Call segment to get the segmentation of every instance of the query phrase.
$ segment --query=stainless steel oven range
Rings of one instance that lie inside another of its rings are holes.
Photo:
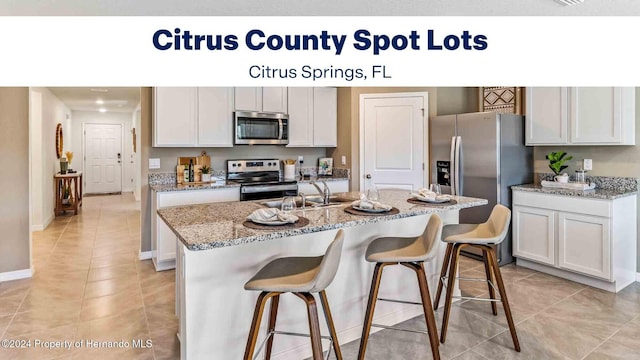
[[[280,181],[280,161],[277,159],[261,159],[257,160],[227,160],[227,182],[240,184],[240,201],[280,198],[286,196],[296,196],[298,193],[297,181]]]

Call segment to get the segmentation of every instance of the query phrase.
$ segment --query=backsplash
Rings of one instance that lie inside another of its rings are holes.
[[[175,172],[157,172],[153,173],[149,173],[148,180],[149,185],[168,185],[175,184],[177,181]],[[334,168],[332,177],[337,178],[343,178],[350,179],[350,169],[342,168]],[[302,171],[304,175],[317,175],[317,167],[303,167]],[[214,170],[212,175],[215,177],[219,177],[226,178],[226,171],[222,170]],[[282,173],[280,175],[282,178]]]
[[[591,183],[596,183],[596,188],[603,189],[612,189],[630,191],[637,191],[640,186],[640,179],[636,178],[626,177],[595,176],[587,175],[586,180]],[[553,181],[555,174],[551,173],[536,173],[536,184],[540,184],[541,180]],[[575,174],[570,174],[570,181],[575,181]]]

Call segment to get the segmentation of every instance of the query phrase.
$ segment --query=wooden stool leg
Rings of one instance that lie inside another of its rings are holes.
[[[446,334],[453,298],[453,291],[457,274],[457,267],[460,254],[460,249],[462,244],[455,244],[452,249],[452,255],[450,263],[450,267],[448,275],[448,280],[444,311],[441,331],[440,338],[441,343],[445,343],[446,338]]]
[[[310,335],[312,348],[313,360],[323,360],[322,349],[321,337],[318,316],[317,307],[315,299],[310,293],[293,293],[305,301],[307,307],[309,323]]]
[[[515,327],[512,316],[506,292],[501,274],[495,253],[491,247],[486,247],[486,251],[489,256],[490,262],[493,268],[493,272],[495,276],[497,285],[501,298],[501,300],[507,320],[514,345],[516,351],[520,352],[521,350]]]
[[[453,247],[453,243],[448,243],[447,246],[444,257],[442,267],[438,281],[438,285],[437,290],[434,301],[433,308],[435,311],[438,308],[442,292],[443,286],[442,279],[447,273],[447,268],[449,265]]]
[[[483,259],[485,270],[486,276],[489,295],[491,299],[496,299],[495,294],[494,287],[488,282],[493,282],[492,269],[488,256],[487,251],[483,249]],[[497,311],[497,305],[495,301],[490,301],[493,315],[497,316],[498,312]]]
[[[412,264],[417,275],[420,292],[423,308],[432,354],[434,360],[438,360],[440,359],[438,335],[434,312],[433,312],[428,284],[423,263],[422,262],[418,265]]]
[[[266,302],[271,296],[279,295],[279,293],[262,292],[259,296],[256,305],[247,343],[247,346],[245,351],[244,360],[252,360],[255,349],[256,342],[262,316]]]
[[[319,293],[325,316],[330,335],[332,339],[332,343],[336,356],[337,360],[341,360],[343,359],[338,339],[333,320],[328,301],[325,290],[324,290]]]
[[[279,295],[276,295],[271,298],[271,303],[269,320],[268,329],[268,334],[275,330],[279,301]],[[268,360],[271,358],[271,353],[274,339],[274,335],[271,335],[267,341],[265,352],[265,359]]]
[[[363,360],[365,355],[368,340],[374,312],[376,302],[383,269],[387,264],[385,263],[376,263],[374,270],[368,302],[365,317],[359,350],[358,357],[359,360]]]

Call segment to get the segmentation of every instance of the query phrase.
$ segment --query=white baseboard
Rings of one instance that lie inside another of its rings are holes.
[[[152,251],[148,251],[144,252],[140,251],[142,252],[139,252],[139,260],[147,260],[152,258]]]
[[[50,214],[48,218],[45,220],[43,224],[32,224],[31,229],[32,233],[34,231],[42,231],[46,229],[53,220],[54,217],[53,214]]]
[[[0,283],[2,282],[22,279],[27,278],[31,278],[33,274],[33,269],[24,269],[22,270],[12,271],[8,272],[0,273]]]

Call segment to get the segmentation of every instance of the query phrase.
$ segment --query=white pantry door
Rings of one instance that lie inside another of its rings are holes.
[[[85,193],[95,194],[106,193],[117,193],[122,191],[122,162],[123,158],[122,147],[122,126],[119,124],[85,124],[85,172],[84,177],[86,186]]]
[[[426,119],[428,112],[427,93],[419,93],[413,94],[403,93],[401,94],[389,94],[361,95],[360,109],[361,125],[360,138],[362,154],[361,191],[365,191],[373,182],[379,189],[390,188],[413,190],[425,186],[425,174],[429,171],[425,167],[425,157]]]

